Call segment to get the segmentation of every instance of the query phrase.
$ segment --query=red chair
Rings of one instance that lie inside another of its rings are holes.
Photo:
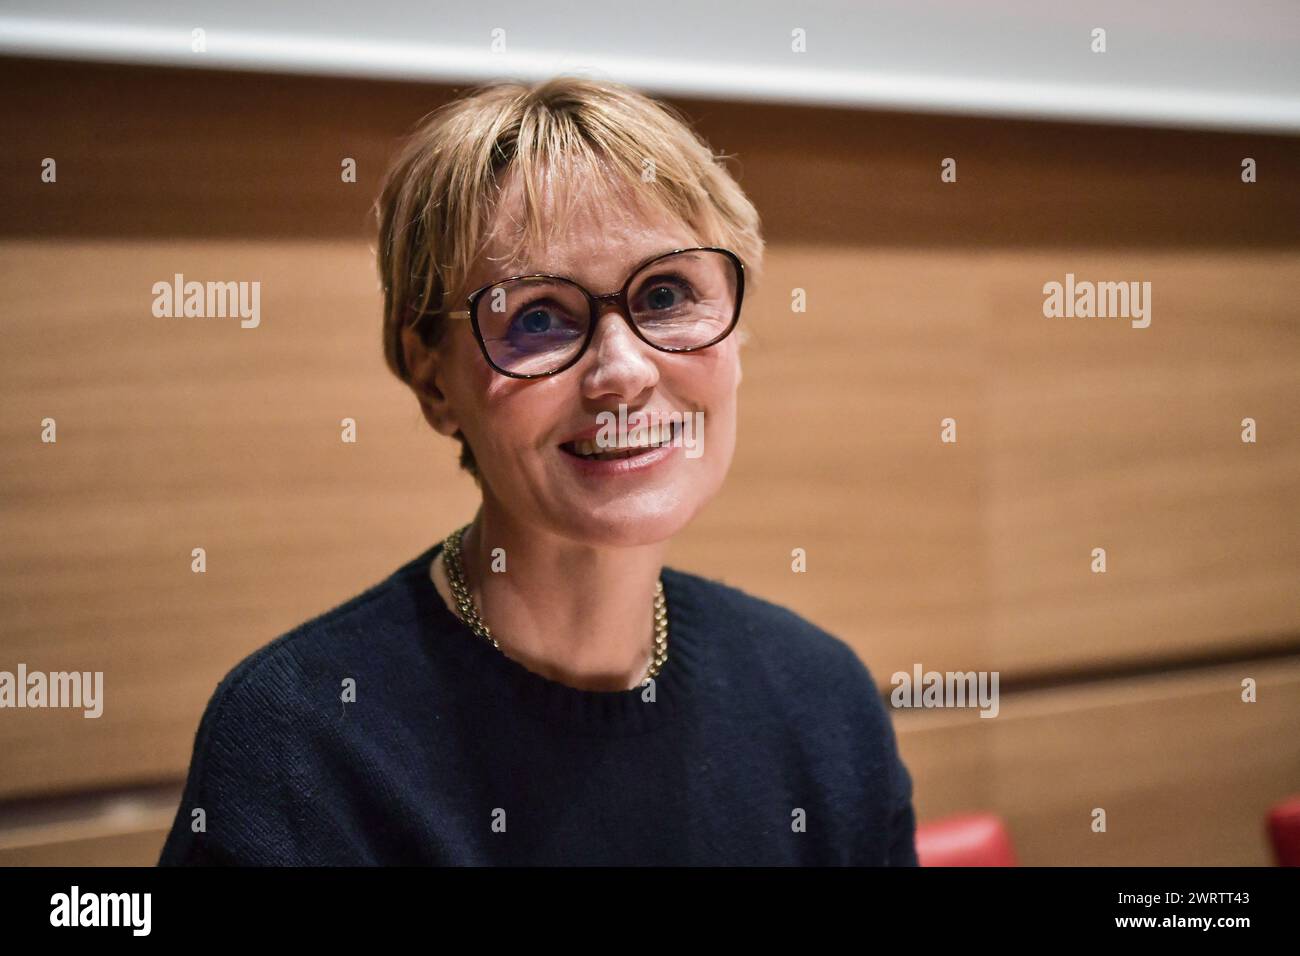
[[[1295,795],[1273,806],[1269,811],[1267,817],[1267,827],[1275,858],[1279,866],[1300,866],[1300,795]]]
[[[916,830],[916,845],[919,865],[932,867],[945,866],[1018,866],[1009,833],[1000,817],[992,813],[975,813],[954,816],[918,824]]]

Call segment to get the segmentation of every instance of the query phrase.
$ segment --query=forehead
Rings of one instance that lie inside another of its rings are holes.
[[[556,194],[548,188],[542,197],[541,222],[544,242],[536,248],[520,245],[524,230],[523,194],[517,177],[511,177],[503,188],[485,250],[475,264],[468,288],[473,289],[499,279],[516,275],[547,273],[569,276],[598,292],[616,289],[639,264],[664,252],[701,244],[689,226],[625,188],[614,188],[585,181],[574,184],[571,207],[563,232],[551,228],[560,218],[554,208]]]

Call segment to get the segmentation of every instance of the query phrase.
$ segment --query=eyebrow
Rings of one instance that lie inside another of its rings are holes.
[[[582,285],[586,286],[571,274],[560,272],[549,272],[542,269],[533,269],[529,270],[509,272],[497,278],[490,280],[490,284],[495,284],[511,278],[536,275],[548,275],[567,279]],[[628,268],[624,274],[624,281],[631,277],[636,270],[654,260],[667,255],[679,249],[691,249],[690,245],[684,247],[675,246],[647,254],[635,260],[633,265]],[[700,254],[696,252],[689,258],[698,259]]]

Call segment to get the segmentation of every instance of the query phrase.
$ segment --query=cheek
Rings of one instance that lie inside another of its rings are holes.
[[[741,370],[739,354],[731,338],[716,348],[717,353],[708,365],[700,369],[703,389],[699,396],[706,404],[714,408],[717,413],[725,413],[729,408],[734,415],[737,391],[741,378]]]
[[[723,349],[729,342],[720,344],[708,360],[692,367],[689,381],[684,381],[681,398],[686,407],[704,410],[703,433],[705,448],[705,467],[708,472],[725,473],[733,456],[737,432],[738,404],[738,387],[741,373],[738,353],[733,346]]]
[[[483,360],[471,335],[457,341],[452,360],[455,364],[455,371],[448,383],[455,396],[454,408],[460,428],[473,450],[476,458],[481,463],[495,456],[495,447],[502,440],[498,433],[499,427],[508,427],[509,394],[502,391],[502,383],[509,384],[505,378],[496,374]]]
[[[562,424],[573,419],[574,399],[570,387],[561,379],[536,381],[512,380],[489,371],[489,377],[477,383],[481,396],[476,427],[490,453],[506,460],[511,468],[520,462],[533,460],[528,456],[521,457],[521,452],[540,449],[550,442]]]

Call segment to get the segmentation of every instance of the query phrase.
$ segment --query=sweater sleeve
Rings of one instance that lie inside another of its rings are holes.
[[[896,742],[891,744],[895,766],[894,780],[895,807],[891,822],[888,855],[885,865],[898,866],[919,866],[915,845],[915,815],[912,796],[913,790],[911,775],[898,754]]]
[[[158,866],[246,866],[303,864],[300,839],[305,801],[298,775],[294,771],[293,735],[283,713],[286,685],[284,660],[252,658],[238,666],[221,682],[208,703],[196,734],[193,753],[180,805],[159,857]]]
[[[197,795],[201,787],[205,758],[209,748],[221,691],[220,687],[207,705],[197,730],[187,777],[177,812],[160,854],[158,866],[202,865],[216,863],[206,851],[206,844],[199,838],[203,835],[195,831],[195,827],[203,826],[205,821],[196,819],[195,809],[199,809]]]
[[[865,739],[869,742],[873,772],[865,784],[872,788],[872,817],[868,824],[872,849],[859,852],[861,865],[919,866],[915,845],[915,820],[912,777],[902,759],[890,710],[869,670],[856,653],[846,647],[847,653],[842,671],[852,675],[854,693],[861,705],[858,709]],[[883,841],[884,853],[879,852]]]
[[[913,783],[911,775],[902,759],[890,709],[877,691],[875,699],[884,723],[887,758],[890,763],[890,799],[892,810],[888,835],[886,866],[919,866],[915,845],[915,831],[916,825],[913,801]]]

